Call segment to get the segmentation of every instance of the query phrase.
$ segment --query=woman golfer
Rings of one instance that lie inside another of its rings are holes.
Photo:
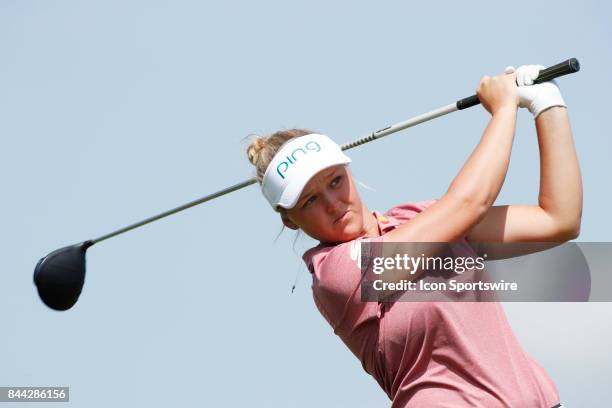
[[[257,138],[248,148],[248,157],[255,166],[263,194],[288,228],[300,229],[321,243],[302,255],[313,277],[313,296],[318,309],[333,329],[392,400],[392,407],[495,407],[561,407],[557,389],[545,371],[521,347],[513,334],[500,304],[495,302],[362,302],[360,298],[362,275],[356,252],[360,242],[562,242],[578,237],[581,221],[582,195],[581,178],[565,104],[554,81],[532,86],[541,66],[523,66],[516,70],[510,67],[502,75],[482,78],[476,92],[483,106],[492,116],[478,144],[443,196],[437,200],[399,205],[382,214],[368,209],[358,195],[348,165],[351,161],[329,137],[298,129],[277,132],[265,138]],[[492,206],[502,186],[508,168],[518,106],[528,108],[535,118],[540,150],[540,186],[538,205]],[[410,186],[408,181],[398,186]]]

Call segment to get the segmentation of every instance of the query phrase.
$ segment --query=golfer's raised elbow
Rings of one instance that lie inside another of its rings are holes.
[[[581,213],[574,217],[564,219],[558,221],[557,226],[557,236],[555,237],[557,241],[561,241],[563,242],[575,239],[580,235],[581,225]]]
[[[556,205],[540,206],[548,215],[553,222],[552,224],[554,233],[552,238],[556,241],[568,241],[576,238],[579,236],[581,228],[582,210],[582,200],[580,195],[578,200],[567,196],[566,200],[557,200],[554,204],[560,204],[559,201],[561,201],[562,205]],[[541,203],[544,201],[540,199]]]

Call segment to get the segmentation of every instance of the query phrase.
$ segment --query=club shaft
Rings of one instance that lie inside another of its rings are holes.
[[[428,121],[458,110],[462,110],[480,104],[477,95],[472,95],[456,102],[417,116],[407,120],[381,129],[347,144],[341,146],[341,150],[347,150],[352,148]],[[256,178],[252,178],[188,203],[118,230],[89,241],[89,246],[131,230],[171,215],[250,185],[257,182]],[[565,75],[578,72],[580,68],[579,61],[574,57],[539,72],[538,82],[550,80]]]
[[[218,191],[214,193],[188,203],[167,211],[130,225],[90,241],[92,245],[102,241],[126,232],[150,223],[174,214],[200,204],[240,189],[250,185],[256,183],[256,177]]]
[[[341,146],[341,150],[347,150],[352,148],[397,132],[408,128],[428,121],[458,110],[456,103],[453,103],[420,115],[414,117],[405,121],[397,123],[381,129],[347,144]]]
[[[121,234],[174,214],[203,203],[230,193],[256,183],[256,178],[251,178],[206,196],[172,209],[104,235],[90,241],[92,245]],[[347,150],[352,148],[397,132],[428,121],[455,111],[457,110],[456,102],[431,111],[381,129],[347,144],[341,146],[341,150]]]

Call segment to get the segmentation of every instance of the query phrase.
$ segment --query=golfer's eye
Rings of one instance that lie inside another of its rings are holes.
[[[306,208],[309,205],[316,200],[316,195],[312,195],[314,196],[310,196],[304,203],[302,207],[302,208]]]
[[[342,176],[338,176],[334,178],[330,184],[331,187],[334,187],[341,183],[342,177]]]

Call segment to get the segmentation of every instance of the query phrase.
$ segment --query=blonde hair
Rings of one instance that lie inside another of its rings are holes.
[[[261,184],[267,168],[275,155],[286,142],[292,139],[310,134],[315,132],[305,129],[294,128],[278,131],[266,136],[257,136],[248,147],[246,152],[249,160],[256,168],[256,175],[257,181]]]
[[[315,132],[307,129],[291,128],[292,129],[283,130],[264,136],[250,135],[255,137],[248,147],[246,151],[248,159],[256,167],[256,178],[260,185],[267,168],[275,155],[286,142],[295,138],[307,135]],[[283,215],[287,210],[281,207],[275,209]],[[295,245],[299,236],[299,229],[293,243],[293,248],[295,253]],[[276,237],[275,242],[280,237],[285,227],[284,226]]]

